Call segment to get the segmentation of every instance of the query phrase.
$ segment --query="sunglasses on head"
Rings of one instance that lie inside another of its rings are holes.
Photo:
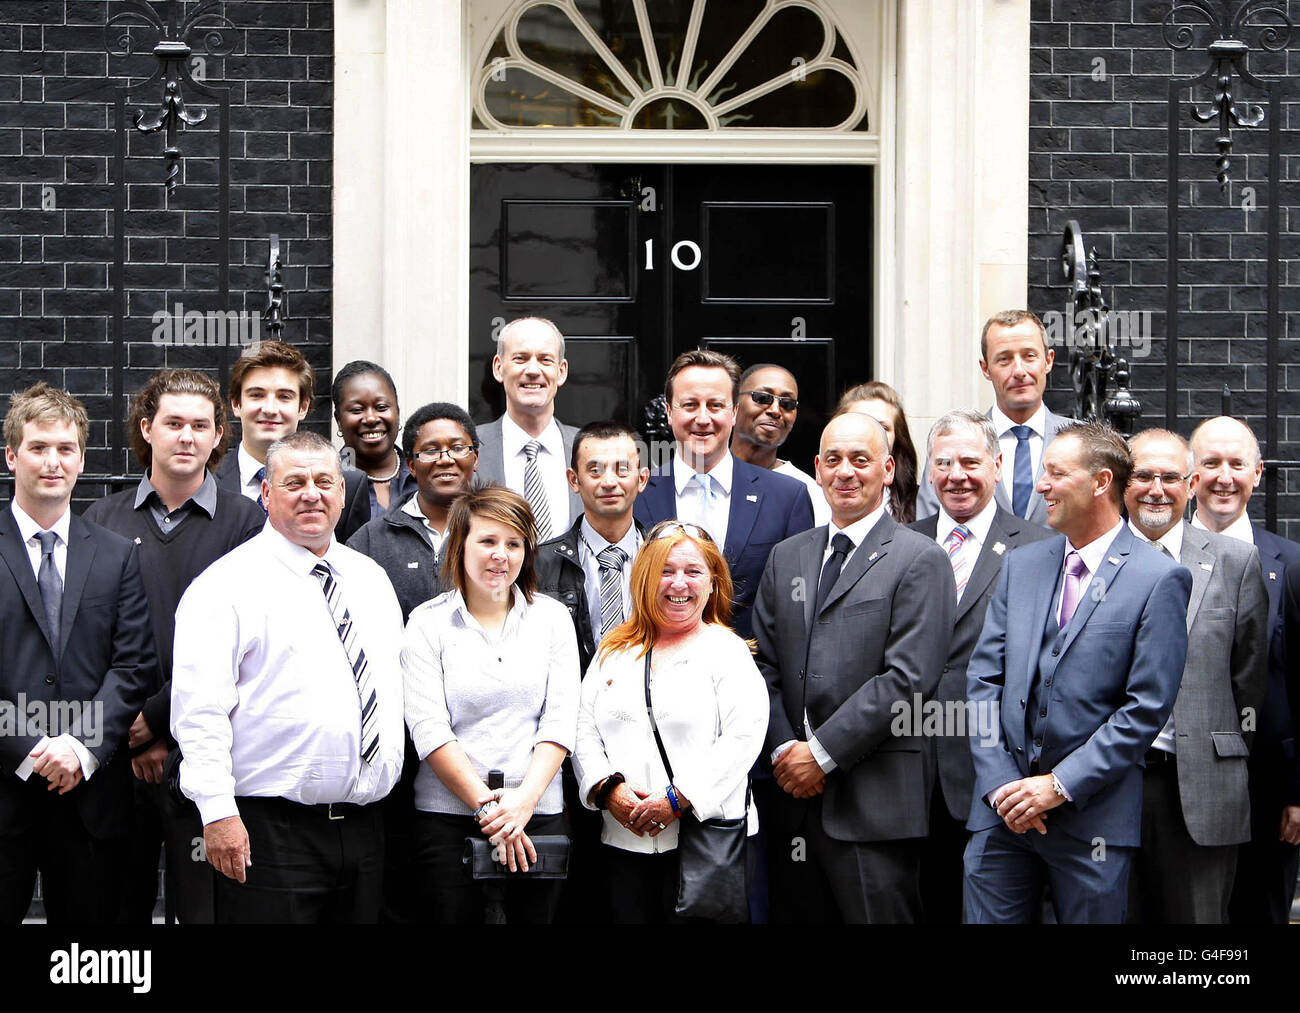
[[[713,539],[705,530],[696,525],[673,520],[661,522],[653,528],[648,537],[649,540],[658,540],[669,537],[680,531],[690,537],[712,543]]]

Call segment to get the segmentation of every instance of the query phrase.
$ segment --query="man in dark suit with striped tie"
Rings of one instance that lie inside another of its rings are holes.
[[[598,421],[584,426],[574,438],[571,465],[567,473],[570,486],[582,499],[583,513],[564,534],[539,547],[535,566],[539,591],[566,604],[574,623],[583,675],[591,662],[602,636],[630,615],[630,577],[633,559],[643,540],[644,530],[633,518],[633,505],[649,478],[649,469],[641,464],[636,433],[618,421]],[[609,920],[604,877],[599,873],[601,816],[580,803],[570,759],[562,767],[566,804],[572,825],[574,852],[558,915],[561,922],[599,923]]]

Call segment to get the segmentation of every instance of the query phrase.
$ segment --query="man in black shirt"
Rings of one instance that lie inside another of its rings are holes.
[[[188,370],[164,370],[154,374],[133,400],[127,425],[136,457],[148,469],[138,485],[92,504],[84,518],[136,542],[159,662],[158,679],[128,732],[135,780],[135,813],[120,918],[123,923],[150,923],[156,901],[159,844],[166,842],[168,910],[187,923],[213,921],[211,870],[202,853],[202,826],[194,805],[170,795],[163,772],[168,751],[176,746],[170,735],[170,690],[175,609],[191,580],[218,558],[260,531],[266,518],[257,504],[233,491],[219,489],[212,474],[225,450],[226,414],[218,386],[204,374]]]

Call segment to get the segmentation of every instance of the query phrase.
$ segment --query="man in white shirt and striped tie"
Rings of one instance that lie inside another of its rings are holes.
[[[917,520],[913,527],[945,548],[953,568],[958,601],[950,650],[936,697],[950,714],[966,699],[966,667],[982,628],[987,606],[1006,553],[1020,545],[1051,536],[1051,530],[1015,516],[995,500],[1003,456],[995,427],[988,417],[970,410],[954,410],[942,416],[931,429],[927,450],[927,476],[938,501],[938,513]],[[925,843],[920,872],[925,921],[933,923],[960,923],[962,914],[963,853],[969,836],[965,828],[975,777],[968,738],[979,731],[967,721],[964,728],[943,728],[944,734],[927,740],[939,775],[931,798],[930,834]]]
[[[216,918],[217,922],[330,923],[377,921],[381,896],[383,864],[382,819],[377,805],[399,780],[403,759],[402,613],[388,576],[375,562],[335,541],[333,531],[343,507],[343,481],[337,452],[320,436],[302,430],[270,446],[263,489],[269,524],[260,534],[220,559],[194,581],[177,608],[171,728],[183,754],[179,788],[196,803],[203,821],[206,858],[217,869]]]
[[[567,378],[564,337],[550,320],[527,316],[508,323],[500,332],[497,352],[492,364],[494,378],[503,385],[507,411],[499,418],[477,428],[480,444],[477,471],[479,482],[496,482],[526,497],[537,521],[539,543],[561,535],[582,512],[581,499],[570,488],[565,474],[577,429],[560,423],[554,416],[555,397]]]

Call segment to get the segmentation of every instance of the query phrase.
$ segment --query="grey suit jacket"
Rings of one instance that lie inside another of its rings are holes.
[[[759,585],[753,616],[759,666],[768,684],[771,705],[765,755],[791,739],[805,740],[802,717],[805,708],[814,734],[837,767],[827,776],[821,815],[826,833],[837,840],[863,842],[920,837],[928,832],[929,764],[923,741],[899,715],[935,692],[947,652],[955,602],[953,574],[945,552],[932,540],[896,523],[886,512],[847,561],[819,614],[813,615],[829,527],[816,527],[780,542],[771,551]]]
[[[928,459],[921,476],[917,500],[917,518],[925,517],[938,512],[939,504],[928,474]],[[1029,501],[1027,519],[1040,526],[1047,526],[1047,514],[1045,502],[1035,489],[1043,474],[1043,459],[1041,455],[1033,480],[1035,487]],[[1073,420],[1053,413],[1048,408],[1045,423],[1046,432],[1043,449],[1045,454],[1047,446],[1055,437],[1058,431]],[[995,499],[999,507],[1012,514],[1012,504],[1002,481],[995,486]],[[1013,466],[1013,462],[1003,459],[1002,466],[1004,474]],[[990,408],[985,417],[992,417]]]
[[[1257,710],[1263,698],[1267,669],[1268,598],[1257,550],[1246,543],[1184,524],[1179,562],[1192,573],[1192,586],[1187,615],[1188,644],[1187,659],[1173,714],[1178,780],[1184,818],[1191,838],[1202,846],[1235,845],[1251,839],[1247,768],[1248,746],[1242,733],[1244,709]]]
[[[1052,536],[1052,530],[1024,520],[998,506],[989,533],[973,566],[963,596],[957,604],[947,660],[944,665],[935,699],[948,711],[948,702],[964,704],[967,697],[966,668],[982,629],[986,612],[1006,553],[1022,545]],[[980,730],[967,722],[964,734],[950,734],[930,736],[930,747],[937,767],[939,787],[950,815],[964,825],[969,815],[974,786],[974,771],[970,741],[972,735],[979,736]],[[912,528],[932,540],[938,531],[938,513],[913,523]]]
[[[506,486],[505,475],[501,417],[477,427],[477,434],[480,444],[477,467],[477,478],[481,483],[492,482]],[[580,497],[570,489],[569,496],[570,509],[568,518],[551,518],[556,529],[552,534],[558,536],[583,514],[583,507]],[[568,467],[571,458],[574,439],[579,430],[556,420],[561,430],[565,456],[564,467]],[[524,492],[521,488],[513,490],[523,496]]]

